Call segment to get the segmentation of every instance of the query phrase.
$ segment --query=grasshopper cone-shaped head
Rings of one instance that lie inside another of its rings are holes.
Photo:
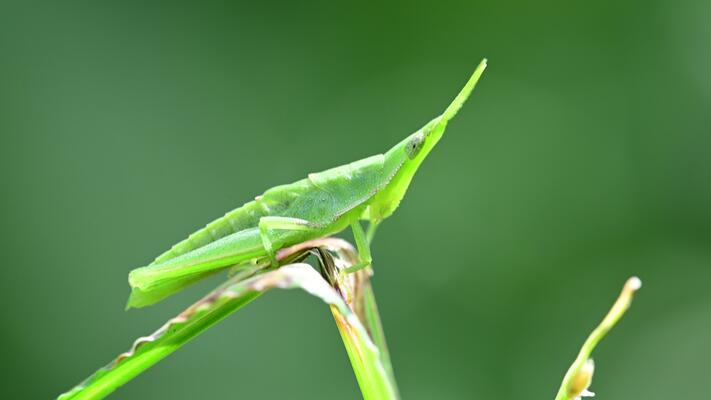
[[[383,190],[377,194],[366,212],[365,218],[378,221],[388,217],[397,207],[404,196],[414,175],[422,162],[443,136],[447,124],[457,113],[469,96],[487,65],[487,60],[483,59],[468,81],[453,101],[441,115],[433,119],[422,128],[396,145],[385,154],[384,170],[393,174],[393,178]]]

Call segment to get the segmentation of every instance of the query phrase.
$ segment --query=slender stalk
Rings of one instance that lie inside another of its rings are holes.
[[[593,331],[588,337],[581,348],[577,357],[568,370],[557,394],[555,400],[569,400],[577,398],[586,392],[591,381],[594,367],[590,355],[594,348],[602,339],[616,324],[630,306],[634,294],[641,286],[641,281],[636,277],[632,277],[627,280],[617,300],[599,325]]]

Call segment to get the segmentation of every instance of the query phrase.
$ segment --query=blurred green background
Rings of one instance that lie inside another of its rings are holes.
[[[701,1],[557,2],[484,1],[379,3],[278,2],[3,2],[0,8],[0,111],[2,194],[2,381],[4,398],[48,399],[73,386],[215,285],[215,279],[151,308],[125,312],[128,270],[142,265],[192,231],[274,185],[385,150],[444,110],[481,58],[489,57],[489,67],[476,91],[421,170],[398,212],[381,227],[374,246],[375,286],[401,392],[405,399],[551,399],[584,338],[607,310],[627,277],[637,273],[645,283],[631,311],[595,353],[598,368],[592,389],[605,399],[699,398],[708,392],[711,318],[711,116],[711,23],[711,3]],[[359,398],[357,384],[327,307],[300,291],[281,291],[265,295],[115,393],[116,399],[274,398],[307,399]]]

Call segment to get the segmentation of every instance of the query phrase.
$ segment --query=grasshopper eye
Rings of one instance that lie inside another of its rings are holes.
[[[425,135],[421,131],[413,135],[412,135],[405,148],[408,159],[412,159],[417,156],[423,145],[425,141]]]

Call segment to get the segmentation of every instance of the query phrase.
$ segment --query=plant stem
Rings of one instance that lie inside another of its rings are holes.
[[[578,397],[588,387],[577,387],[576,384],[581,381],[579,374],[583,373],[584,367],[588,362],[591,352],[600,341],[618,321],[629,307],[633,298],[634,292],[641,287],[641,281],[636,277],[632,277],[627,280],[617,300],[599,325],[593,331],[586,340],[581,348],[577,357],[568,370],[557,394],[555,400],[567,400]],[[587,382],[592,378],[592,371],[589,371],[590,376]]]

